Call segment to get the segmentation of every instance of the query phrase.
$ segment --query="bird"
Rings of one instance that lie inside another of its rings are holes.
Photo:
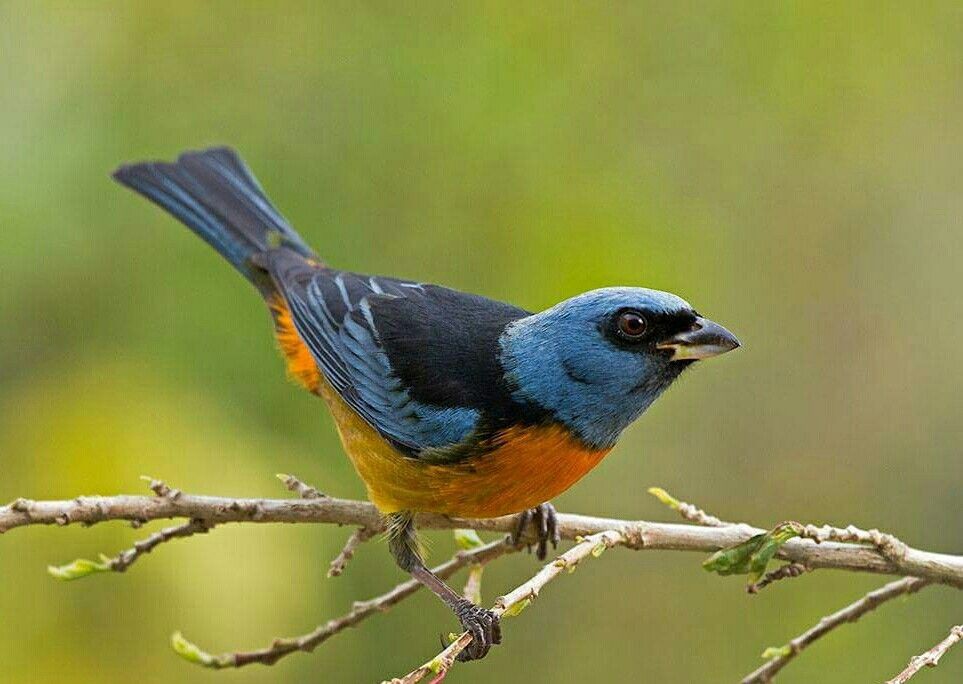
[[[389,549],[397,564],[445,603],[473,638],[459,659],[480,660],[502,639],[498,616],[458,594],[427,568],[415,524],[416,513],[428,512],[458,517],[485,518],[519,514],[513,539],[520,544],[527,526],[534,525],[539,559],[560,542],[552,500],[582,478],[610,452],[621,435],[689,366],[732,350],[741,344],[729,330],[703,316],[677,294],[639,287],[606,287],[579,294],[537,313],[513,305],[437,285],[392,277],[367,275],[327,265],[281,215],[238,153],[227,146],[182,152],[174,162],[152,161],[122,165],[113,172],[114,179],[160,206],[202,238],[255,287],[270,311],[277,343],[292,379],[327,403],[345,451],[385,522]]]

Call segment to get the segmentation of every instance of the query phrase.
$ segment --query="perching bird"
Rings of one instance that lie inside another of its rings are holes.
[[[258,289],[272,313],[277,339],[291,375],[308,390],[324,398],[335,419],[343,445],[375,505],[388,519],[389,547],[398,564],[446,603],[473,637],[463,659],[481,659],[501,638],[497,616],[460,596],[425,568],[412,519],[416,511],[481,518],[521,513],[516,540],[534,518],[538,528],[538,555],[544,558],[547,542],[559,542],[550,500],[578,481],[612,449],[621,434],[692,362],[731,351],[740,344],[725,328],[700,316],[686,301],[670,293],[633,287],[602,288],[568,299],[540,313],[435,285],[345,271],[325,265],[272,205],[254,177],[233,149],[217,148],[182,154],[175,163],[152,162],[121,166],[113,177],[161,206],[210,244]]]

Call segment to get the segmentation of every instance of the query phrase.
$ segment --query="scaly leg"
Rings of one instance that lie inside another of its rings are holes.
[[[399,566],[444,602],[455,614],[464,630],[471,633],[472,640],[468,647],[460,653],[458,659],[464,661],[480,659],[486,656],[492,645],[501,643],[501,631],[498,617],[491,611],[476,605],[453,590],[425,566],[411,513],[406,510],[388,515],[389,548]]]

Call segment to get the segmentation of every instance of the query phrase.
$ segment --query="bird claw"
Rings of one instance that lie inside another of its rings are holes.
[[[484,658],[492,646],[501,643],[501,631],[499,617],[490,610],[480,607],[465,599],[456,607],[455,612],[463,629],[471,634],[472,640],[468,646],[458,655],[457,660],[464,662]]]
[[[551,542],[553,549],[557,547],[561,539],[557,523],[557,513],[554,507],[549,501],[534,508],[526,510],[519,514],[519,518],[514,532],[511,536],[511,542],[516,545],[521,543],[526,529],[530,523],[534,523],[536,535],[536,557],[540,560],[544,560],[547,556],[548,543]],[[530,553],[533,545],[527,544],[527,548]]]

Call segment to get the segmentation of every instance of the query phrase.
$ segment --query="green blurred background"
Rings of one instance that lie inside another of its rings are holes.
[[[578,9],[554,3],[385,4],[16,2],[0,2],[0,500],[140,491],[145,472],[197,493],[281,496],[274,472],[291,472],[337,496],[363,497],[322,404],[286,381],[265,313],[253,290],[199,240],[165,214],[111,182],[107,175],[120,161],[171,157],[185,148],[227,142],[241,150],[279,207],[332,265],[437,282],[538,309],[587,289],[618,283],[674,290],[740,335],[744,349],[692,372],[650,410],[601,466],[556,502],[563,511],[672,519],[644,490],[657,484],[720,515],[767,525],[786,519],[881,527],[924,549],[963,552],[960,288],[963,133],[963,14],[958,3],[586,3]],[[347,531],[327,527],[237,526],[164,547],[127,573],[63,585],[46,576],[45,565],[117,551],[143,535],[119,524],[91,529],[23,529],[0,538],[0,682],[23,682],[237,682],[378,681],[424,661],[455,623],[430,596],[420,596],[274,668],[210,673],[180,661],[166,645],[175,628],[212,651],[264,645],[274,636],[300,633],[403,578],[380,543],[367,544],[341,579],[323,577]],[[758,665],[760,655],[884,580],[824,571],[747,598],[741,578],[709,577],[693,554],[613,554],[546,589],[536,607],[506,624],[506,642],[482,663],[457,668],[453,682],[734,681]],[[891,676],[961,620],[961,594],[937,587],[841,630],[787,668],[779,681],[872,682]],[[536,566],[523,554],[486,573],[486,601],[523,580]],[[963,654],[952,653],[920,683],[963,680]],[[453,542],[433,534],[433,559],[445,558]]]

